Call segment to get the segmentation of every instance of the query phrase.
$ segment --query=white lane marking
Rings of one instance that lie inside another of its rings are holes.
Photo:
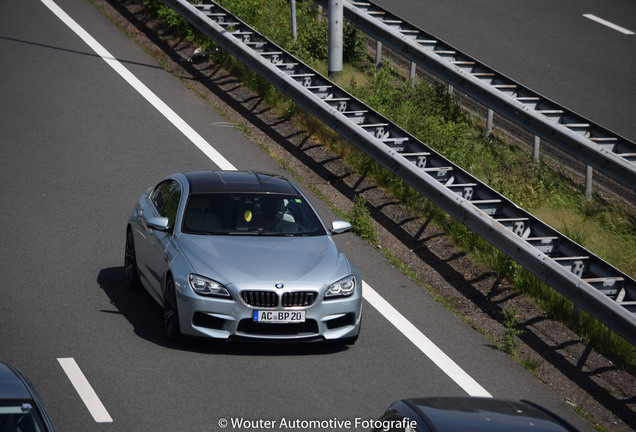
[[[46,6],[65,24],[73,31],[110,66],[127,82],[136,90],[169,121],[189,139],[221,169],[228,170],[235,170],[234,166],[228,161],[202,137],[137,78],[130,72],[118,61],[98,42],[80,26],[58,6],[51,0],[40,0]]]
[[[82,400],[93,417],[96,422],[101,423],[105,423],[113,421],[108,412],[73,358],[59,358],[57,359]]]
[[[410,322],[365,282],[363,282],[363,297],[427,356],[446,374],[471,396],[484,396],[488,397],[492,396],[434,344]],[[171,110],[161,101],[142,83],[128,71],[108,52],[65,13],[50,0],[40,0],[45,4],[73,30],[132,86],[148,99],[146,94],[150,94],[157,104],[150,102],[161,111],[157,106],[165,106],[171,113],[171,117],[165,116],[174,124],[172,117],[177,118],[188,130],[192,130],[195,135],[183,133],[214,162],[222,169],[236,170],[236,168],[194,131],[175,113]]]
[[[363,282],[363,290],[364,298],[390,322],[445,373],[471,396],[490,397],[492,395],[482,387],[429,339],[421,332],[406,318],[365,282]]]
[[[627,29],[612,23],[608,21],[598,17],[592,14],[583,14],[583,16],[589,19],[608,27],[612,29],[620,32],[626,35],[634,35],[635,33]]]

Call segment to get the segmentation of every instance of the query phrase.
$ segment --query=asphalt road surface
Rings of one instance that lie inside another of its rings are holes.
[[[66,0],[24,0],[3,3],[0,15],[0,127],[3,135],[0,168],[4,196],[0,214],[0,358],[17,366],[30,377],[41,396],[58,431],[191,431],[246,430],[232,424],[242,418],[277,425],[282,421],[333,420],[359,422],[353,430],[367,430],[365,421],[376,419],[392,401],[403,397],[480,394],[517,399],[530,399],[558,412],[585,431],[591,428],[527,372],[448,311],[386,261],[382,254],[351,233],[335,237],[338,243],[361,270],[369,289],[365,294],[362,334],[355,346],[222,344],[193,340],[177,345],[167,343],[161,331],[161,310],[146,293],[128,293],[123,286],[123,258],[125,223],[139,194],[172,172],[226,166],[286,174],[279,164],[139,48],[88,1]],[[337,218],[321,200],[306,191],[326,221]],[[71,18],[64,20],[52,12],[56,5]]]

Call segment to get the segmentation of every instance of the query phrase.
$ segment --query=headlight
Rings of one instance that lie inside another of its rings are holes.
[[[346,277],[331,285],[327,291],[325,297],[333,297],[342,296],[342,297],[351,295],[354,291],[355,287],[355,277],[351,275]]]
[[[220,283],[211,279],[206,278],[195,274],[189,274],[189,282],[191,287],[197,294],[205,296],[213,296],[226,297],[231,298],[229,291]]]

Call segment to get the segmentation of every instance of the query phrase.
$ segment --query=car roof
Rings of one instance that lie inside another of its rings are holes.
[[[0,362],[0,401],[4,400],[19,399],[32,399],[32,397],[20,372],[6,363]]]
[[[245,192],[268,193],[298,194],[298,190],[284,177],[277,175],[268,174],[249,171],[210,171],[197,171],[182,173],[188,181],[191,194],[221,192]]]
[[[445,431],[454,431],[523,432],[527,431],[538,432],[575,432],[576,428],[546,409],[528,401],[516,401],[491,398],[469,397],[436,397],[405,400],[404,402],[408,405],[429,424],[433,426],[432,430]]]

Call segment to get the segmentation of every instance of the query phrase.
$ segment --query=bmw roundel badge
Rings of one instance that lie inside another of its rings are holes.
[[[275,286],[275,288],[280,289],[281,289],[285,286],[281,283],[276,283]]]

